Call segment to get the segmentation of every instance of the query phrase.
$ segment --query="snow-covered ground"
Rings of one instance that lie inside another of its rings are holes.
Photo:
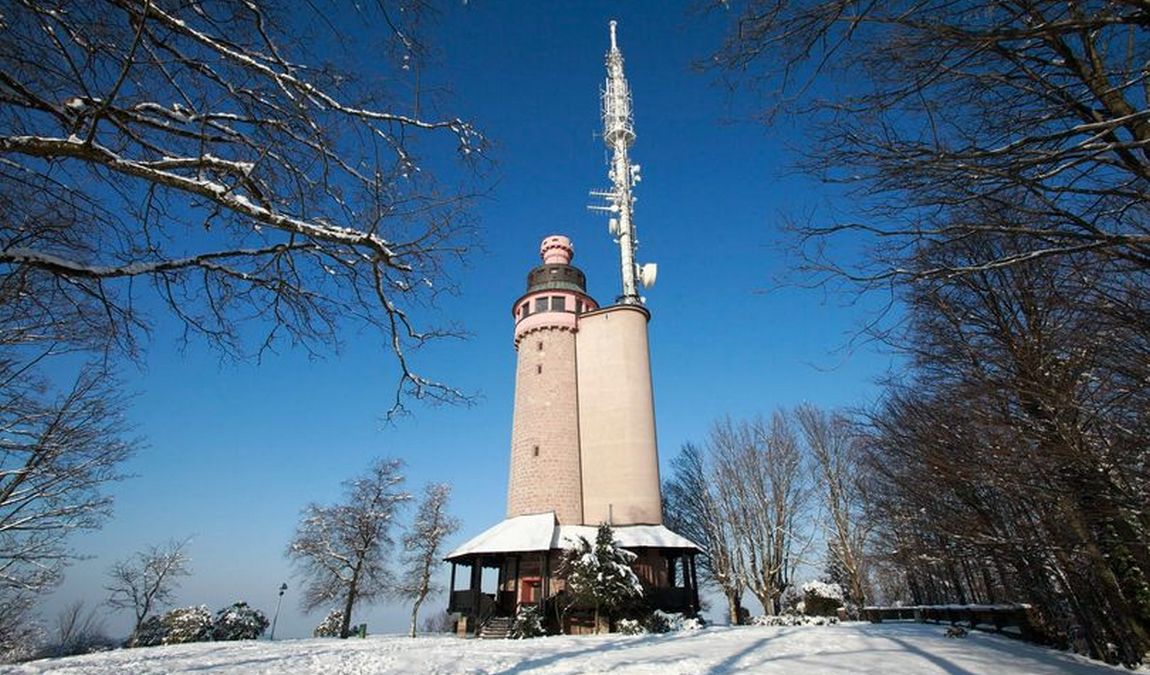
[[[296,674],[352,675],[374,673],[648,673],[662,675],[705,673],[937,673],[957,674],[992,673],[1002,675],[1061,673],[1080,675],[1127,672],[1058,652],[994,636],[975,633],[964,639],[945,638],[945,627],[936,625],[855,623],[835,626],[713,628],[662,635],[554,637],[529,640],[464,640],[446,636],[411,639],[392,635],[347,640],[323,639],[198,644],[136,649],[22,664],[0,672],[110,675],[163,673]]]

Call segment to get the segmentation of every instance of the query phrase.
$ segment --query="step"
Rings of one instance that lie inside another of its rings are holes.
[[[513,618],[509,617],[492,617],[486,621],[480,629],[478,637],[481,639],[506,639],[510,633],[513,623]]]

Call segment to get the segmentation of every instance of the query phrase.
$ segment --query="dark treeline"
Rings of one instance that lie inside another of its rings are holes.
[[[1150,483],[1146,447],[1150,433],[1150,332],[1147,325],[1147,275],[1090,255],[1076,255],[982,270],[953,279],[917,284],[909,294],[910,324],[900,342],[913,359],[909,373],[889,386],[885,399],[871,416],[866,442],[871,481],[869,512],[878,532],[876,552],[904,572],[910,600],[920,603],[1020,601],[1034,603],[1051,637],[1109,659],[1134,664],[1150,649],[1150,549]],[[964,260],[1015,254],[1012,238],[998,235],[966,239],[921,251],[944,265],[961,265]]]
[[[905,289],[905,326],[884,336],[907,357],[904,370],[885,384],[881,398],[862,414],[827,413],[807,404],[764,420],[716,421],[701,444],[686,444],[675,458],[664,491],[667,523],[707,549],[698,566],[706,582],[725,598],[730,622],[742,621],[744,594],[754,595],[768,614],[779,613],[784,595],[810,574],[840,585],[850,614],[863,604],[1026,603],[1032,605],[1037,632],[1052,643],[1113,662],[1145,662],[1150,644],[1150,465],[1146,446],[1150,433],[1150,275],[1114,259],[1083,253],[987,267],[950,278],[927,279]],[[921,248],[919,264],[962,266],[966,261],[1016,255],[1018,242],[1008,235],[991,233]],[[1006,212],[983,217],[1010,218]]]

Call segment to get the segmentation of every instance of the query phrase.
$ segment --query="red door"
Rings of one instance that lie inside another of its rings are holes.
[[[527,577],[521,579],[521,584],[519,600],[520,604],[534,603],[540,601],[541,591],[541,579],[538,577]]]

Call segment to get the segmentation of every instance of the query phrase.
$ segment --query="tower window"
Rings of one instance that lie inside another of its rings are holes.
[[[533,446],[533,456],[537,457],[539,456],[540,448],[538,445],[534,445],[536,446]]]
[[[584,305],[581,300],[577,300],[575,304],[575,314],[581,314],[584,310]]]
[[[561,296],[553,296],[551,299],[551,311],[566,311],[566,298]]]
[[[535,312],[544,312],[548,311],[548,298],[544,297],[542,298],[537,298],[535,302]]]
[[[529,303],[524,303],[520,308],[519,314],[521,318],[526,318],[529,313]]]
[[[542,351],[543,349],[543,343],[542,341],[538,341],[537,344],[537,349],[538,351]]]
[[[543,369],[542,365],[537,365],[537,374],[541,374]]]

